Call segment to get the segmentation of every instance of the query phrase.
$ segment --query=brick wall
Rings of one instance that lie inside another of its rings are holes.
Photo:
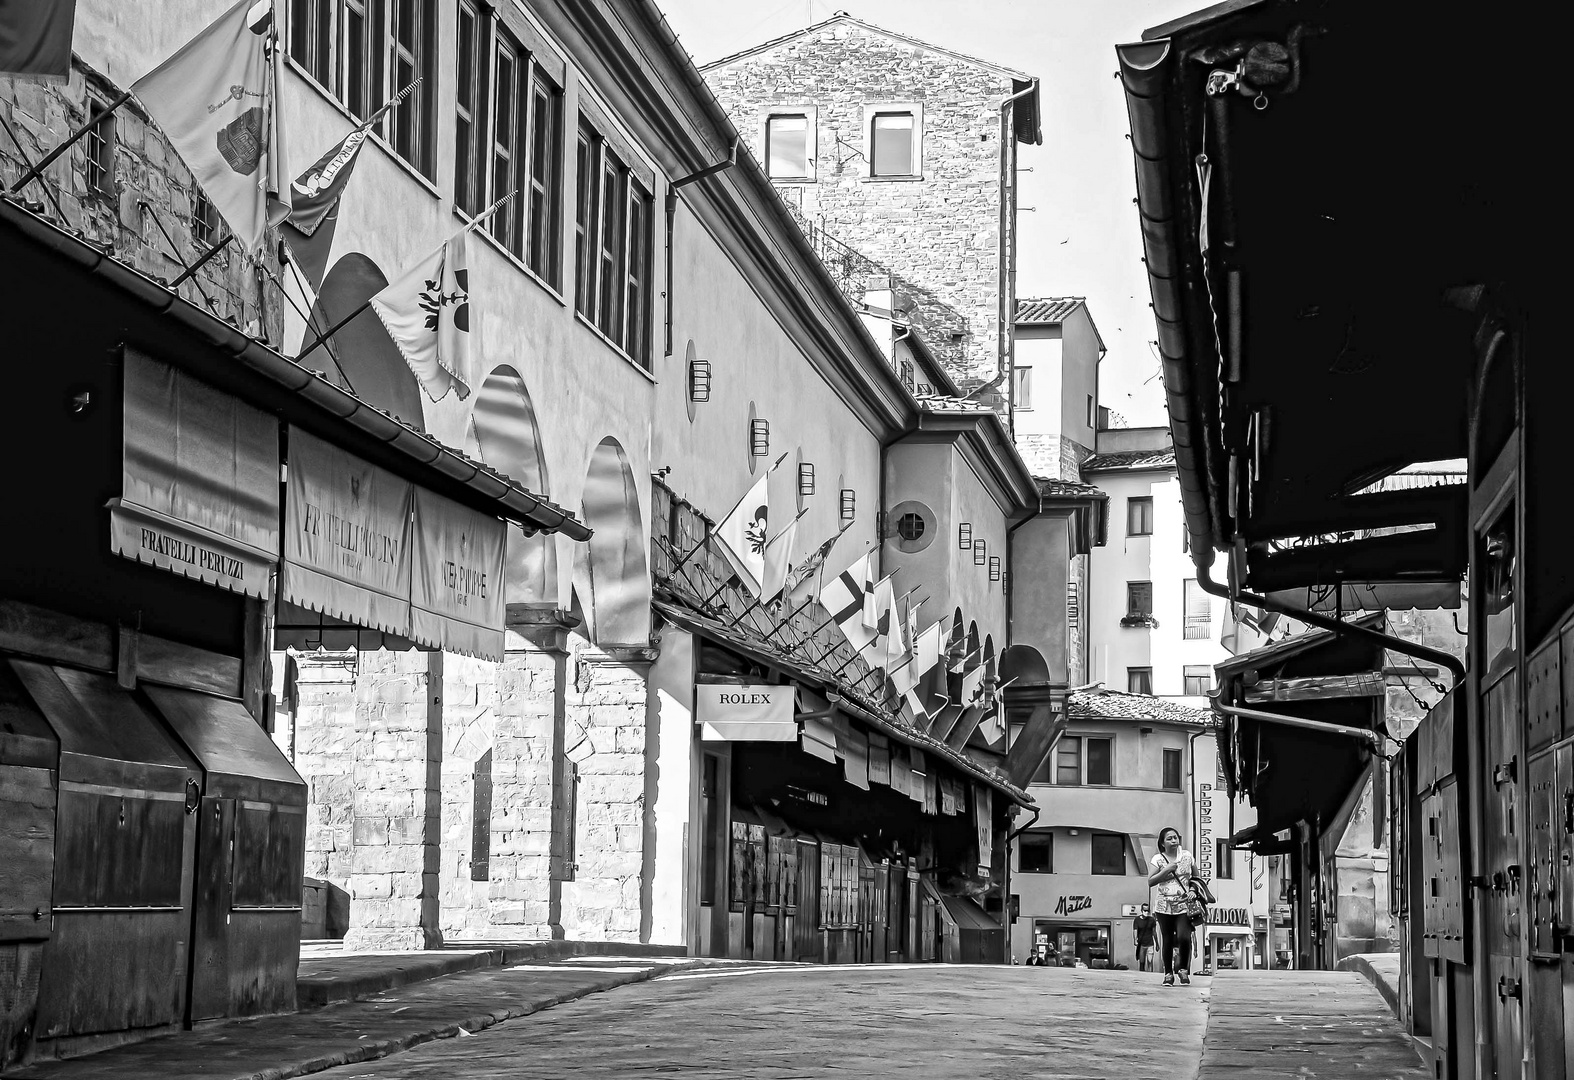
[[[965,388],[999,374],[1001,148],[999,101],[1013,91],[1009,76],[839,20],[771,49],[704,72],[707,80],[758,158],[764,160],[763,119],[772,107],[808,105],[817,109],[817,158],[815,183],[781,187],[787,201],[800,205],[805,217],[893,272],[899,307],[909,305],[920,334]],[[870,180],[864,124],[866,103],[922,102],[922,181]]]
[[[19,194],[53,219],[63,215],[63,227],[108,250],[114,257],[157,279],[173,280],[207,248],[193,238],[193,216],[199,189],[171,146],[131,101],[114,112],[114,166],[107,192],[90,189],[87,139],[80,140]],[[35,164],[87,121],[89,88],[110,101],[121,91],[77,64],[64,84],[0,76],[0,116],[11,135],[0,129],[0,177],[7,188],[27,170],[16,143]],[[228,247],[179,287],[180,296],[274,345],[281,341],[283,297],[270,282],[263,292],[255,267]],[[277,274],[277,264],[270,258],[264,264]]]

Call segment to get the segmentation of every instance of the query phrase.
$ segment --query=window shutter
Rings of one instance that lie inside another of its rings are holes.
[[[577,791],[579,780],[578,765],[566,758],[561,761],[556,784],[553,788],[549,869],[550,880],[573,881],[577,870],[575,842]]]

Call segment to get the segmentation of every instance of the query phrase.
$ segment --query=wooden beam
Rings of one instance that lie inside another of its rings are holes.
[[[1327,698],[1381,697],[1386,695],[1386,682],[1382,671],[1369,671],[1347,675],[1264,679],[1245,689],[1245,700],[1250,703],[1303,701]]]

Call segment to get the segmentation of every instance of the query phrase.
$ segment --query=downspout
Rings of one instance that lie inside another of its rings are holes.
[[[1455,688],[1465,680],[1466,666],[1449,653],[1433,649],[1339,619],[1282,604],[1269,598],[1245,592],[1232,596],[1227,588],[1213,581],[1207,566],[1196,564],[1198,583],[1204,591],[1232,602],[1243,603],[1263,610],[1282,614],[1318,628],[1372,642],[1385,648],[1439,665],[1451,673]]]
[[[914,419],[888,440],[881,443],[880,450],[877,512],[876,517],[876,544],[882,551],[882,572],[883,568],[883,548],[887,490],[887,458],[889,450],[898,442],[914,432],[921,426],[922,408],[915,405]],[[893,371],[899,371],[896,346],[912,335],[911,326],[903,326],[899,334],[892,339],[890,361]]]
[[[1000,116],[1001,160],[1000,252],[998,274],[999,295],[997,304],[999,373],[1006,379],[1008,404],[1007,427],[1014,443],[1014,321],[1017,235],[1016,204],[1017,187],[1015,174],[1016,142],[1011,122],[1013,105],[1019,100],[1039,90],[1039,80],[1035,76],[1028,87],[1004,98],[999,103]],[[1005,196],[1008,189],[1010,194],[1009,204]]]

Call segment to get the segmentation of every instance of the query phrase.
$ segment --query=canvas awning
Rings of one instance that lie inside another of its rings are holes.
[[[110,501],[111,547],[117,554],[261,600],[270,594],[270,575],[279,558],[279,430],[276,418],[135,349],[124,350],[122,495]]]

